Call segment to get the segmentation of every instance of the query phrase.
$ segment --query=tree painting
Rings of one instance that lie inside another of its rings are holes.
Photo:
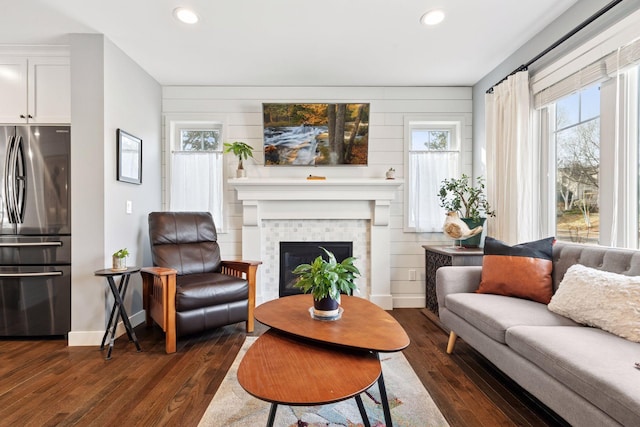
[[[369,104],[330,103],[326,104],[265,104],[263,106],[264,141],[265,165],[298,165],[305,166],[328,165],[366,165],[368,156]]]

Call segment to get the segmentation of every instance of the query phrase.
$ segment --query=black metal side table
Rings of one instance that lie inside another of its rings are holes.
[[[114,302],[107,327],[101,343],[100,350],[104,349],[106,340],[110,331],[110,337],[109,348],[105,360],[111,359],[111,354],[113,349],[116,329],[119,317],[121,318],[125,327],[129,340],[134,342],[138,352],[140,352],[141,348],[130,322],[123,302],[123,298],[127,291],[129,281],[131,274],[141,271],[139,267],[130,267],[125,270],[102,269],[94,272],[96,276],[106,277],[110,289],[114,298]],[[117,287],[114,279],[115,276],[121,276]]]

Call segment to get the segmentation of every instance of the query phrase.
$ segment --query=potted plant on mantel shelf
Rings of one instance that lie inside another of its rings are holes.
[[[340,292],[350,295],[352,291],[358,289],[353,280],[361,274],[353,262],[357,258],[349,257],[338,263],[334,254],[324,248],[320,247],[326,254],[329,260],[325,260],[322,256],[318,256],[311,264],[299,264],[292,273],[299,276],[293,287],[301,289],[305,293],[312,293],[314,301],[313,314],[314,319],[329,320],[337,320],[340,316]]]
[[[448,233],[446,228],[449,221],[462,220],[466,226],[461,227],[467,230],[474,230],[479,231],[468,238],[464,238],[464,232],[460,233],[460,245],[467,248],[474,248],[479,246],[481,242],[481,232],[487,217],[495,217],[495,211],[492,210],[486,198],[485,189],[484,178],[480,176],[476,178],[476,186],[471,185],[469,176],[464,174],[458,179],[453,178],[443,180],[439,192],[440,204],[447,212],[447,218],[445,222],[445,234],[453,238],[459,237],[454,233]]]
[[[127,269],[126,264],[126,258],[130,254],[126,247],[115,252],[112,256],[112,271],[122,271]]]
[[[224,143],[225,153],[233,153],[238,159],[238,166],[236,172],[237,178],[241,178],[246,177],[246,172],[243,166],[243,161],[253,156],[253,152],[251,146],[243,142],[237,141],[231,143]]]

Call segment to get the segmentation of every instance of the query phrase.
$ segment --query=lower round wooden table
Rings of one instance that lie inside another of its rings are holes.
[[[360,394],[373,385],[381,375],[381,365],[374,353],[359,351],[340,351],[324,346],[304,342],[272,329],[263,334],[249,349],[243,358],[238,370],[238,379],[243,388],[255,397],[271,403],[267,426],[273,426],[278,404],[298,406],[309,406],[333,403],[354,397],[357,404],[365,426],[370,426]]]
[[[238,371],[238,381],[246,391],[258,398],[272,403],[267,425],[272,427],[278,404],[307,405],[331,403],[355,397],[365,425],[369,425],[359,394],[378,381],[386,426],[392,427],[392,421],[378,353],[400,351],[408,346],[410,341],[402,326],[388,313],[369,301],[358,297],[342,296],[341,307],[344,311],[340,319],[334,321],[314,320],[308,310],[313,304],[312,295],[296,295],[277,299],[257,306],[254,313],[256,320],[272,328],[257,339],[244,356]]]

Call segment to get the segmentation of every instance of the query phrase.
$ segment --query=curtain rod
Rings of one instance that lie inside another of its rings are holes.
[[[494,87],[506,80],[512,75],[525,70],[534,63],[572,37],[580,31],[624,0],[614,0],[609,3],[592,15],[550,46],[526,63],[520,66],[502,79],[486,91],[487,95],[493,92]]]

